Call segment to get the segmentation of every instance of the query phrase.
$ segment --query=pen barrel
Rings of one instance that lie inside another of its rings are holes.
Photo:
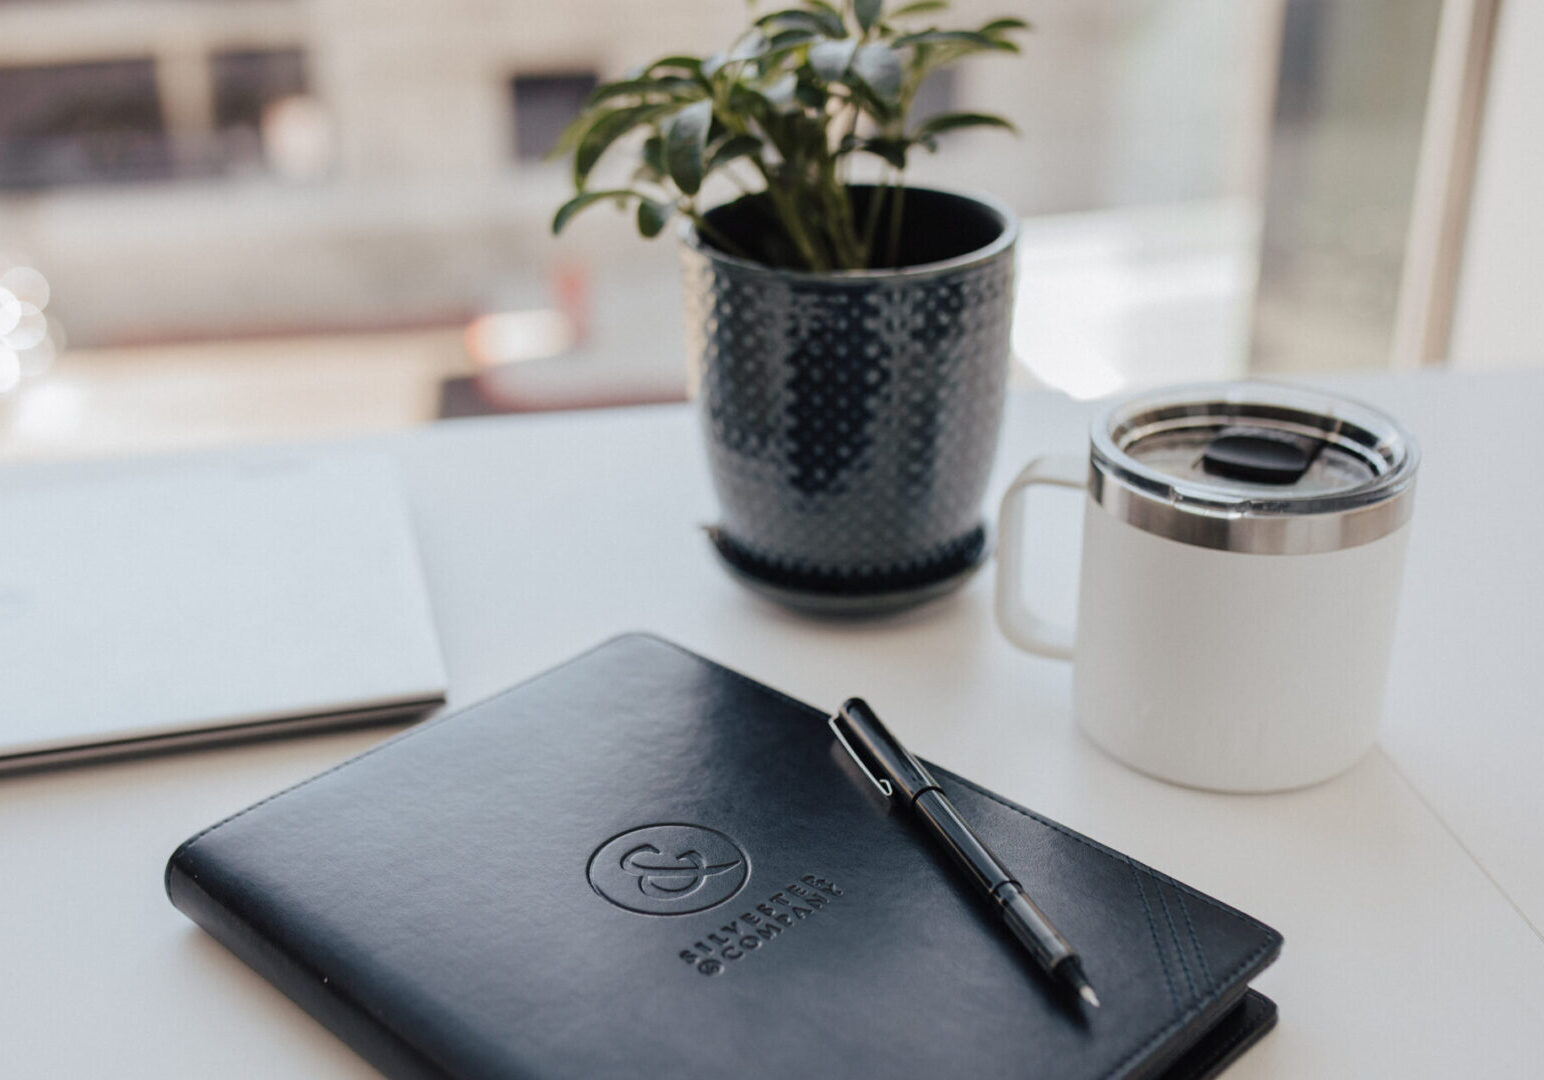
[[[926,820],[934,836],[981,890],[992,895],[1000,886],[1014,882],[1013,877],[996,856],[962,818],[941,791],[934,789],[923,792],[915,798],[913,805],[915,811]]]
[[[916,811],[927,820],[934,835],[979,888],[995,899],[1012,933],[1048,972],[1064,961],[1076,955],[1075,951],[996,856],[962,818],[939,790],[927,790],[917,796],[913,804]]]
[[[1002,906],[1004,919],[1013,934],[1047,972],[1054,972],[1059,964],[1076,957],[1076,952],[1016,882],[1008,882],[994,891],[994,896]]]
[[[1048,974],[1062,979],[1096,1007],[1099,1002],[1081,972],[1078,955],[993,852],[958,813],[925,766],[900,744],[861,698],[848,699],[829,724],[860,767],[887,797],[898,796],[927,825],[927,830],[971,879],[974,886],[994,900],[1014,936]]]

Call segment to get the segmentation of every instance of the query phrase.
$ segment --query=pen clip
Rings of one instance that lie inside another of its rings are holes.
[[[839,714],[835,714],[828,718],[828,726],[838,741],[862,772],[887,799],[893,797],[893,788],[890,781],[876,777],[867,765],[857,753],[847,739],[838,726]]]

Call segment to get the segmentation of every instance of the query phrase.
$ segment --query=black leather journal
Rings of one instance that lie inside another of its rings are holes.
[[[167,891],[176,905],[391,1078],[795,1077],[818,1076],[1116,1078],[1214,1076],[1271,1027],[1276,1009],[1247,982],[1278,955],[1280,935],[1252,918],[941,769],[935,771],[951,798],[1079,950],[1104,1007],[1090,1011],[1064,999],[903,811],[887,806],[829,734],[823,713],[655,637],[625,635],[480,704],[422,725],[203,831],[178,848],[167,868]]]

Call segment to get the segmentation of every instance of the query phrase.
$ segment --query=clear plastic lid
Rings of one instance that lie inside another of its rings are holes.
[[[1225,383],[1172,388],[1135,397],[1109,408],[1094,424],[1093,441],[1096,499],[1109,510],[1145,530],[1185,542],[1239,551],[1285,554],[1330,550],[1371,542],[1407,520],[1419,456],[1415,441],[1390,417],[1366,405],[1319,391],[1264,383]]]

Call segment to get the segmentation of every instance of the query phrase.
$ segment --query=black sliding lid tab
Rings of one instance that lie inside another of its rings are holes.
[[[1262,484],[1285,485],[1295,484],[1302,478],[1324,445],[1323,440],[1284,431],[1260,427],[1235,426],[1224,429],[1208,443],[1203,456],[1203,467],[1207,473],[1231,479]]]

